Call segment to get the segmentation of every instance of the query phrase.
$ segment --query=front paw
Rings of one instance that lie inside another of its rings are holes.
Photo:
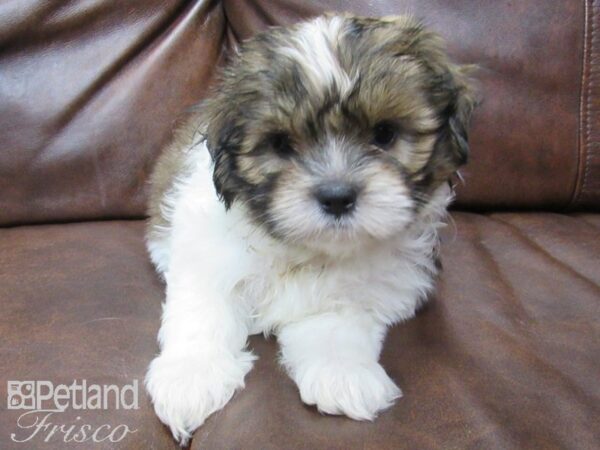
[[[373,420],[379,412],[391,406],[396,398],[402,397],[402,392],[387,375],[381,365],[375,362],[367,363],[358,363],[334,360],[334,361],[307,363],[293,374],[298,387],[302,401],[309,405],[316,405],[319,411],[323,413],[338,415],[342,414],[356,420]]]
[[[205,419],[214,412],[224,407],[236,390],[244,387],[244,377],[251,368],[254,357],[250,352],[242,352],[241,356],[223,355],[204,358],[163,355],[156,357],[151,363],[146,376],[145,385],[154,405],[155,411],[160,420],[170,428],[174,438],[181,446],[185,446],[193,431],[204,423]]]

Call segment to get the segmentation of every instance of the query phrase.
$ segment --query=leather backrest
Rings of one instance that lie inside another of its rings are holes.
[[[145,211],[147,179],[153,163],[160,150],[169,140],[178,115],[198,101],[206,90],[222,54],[225,26],[223,10],[219,3],[176,0],[152,0],[51,2],[38,0],[21,0],[0,6],[0,224],[10,224],[124,217],[141,217]]]
[[[540,0],[477,2],[462,0],[316,1],[294,0],[227,0],[223,1],[145,0],[58,3],[35,0],[26,0],[0,5],[0,224],[136,217],[144,216],[148,176],[157,154],[169,139],[177,117],[204,95],[227,48],[271,24],[289,23],[327,11],[350,11],[364,15],[414,14],[448,39],[450,52],[461,62],[480,64],[479,79],[483,103],[475,113],[471,135],[472,161],[463,171],[466,184],[459,187],[458,206],[462,208],[534,208],[539,209],[592,208],[600,205],[600,109],[597,105],[600,94],[599,22],[600,8],[596,2]]]

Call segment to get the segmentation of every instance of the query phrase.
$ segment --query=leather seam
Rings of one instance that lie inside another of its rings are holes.
[[[598,72],[597,67],[593,63],[593,57],[596,49],[597,24],[595,19],[596,13],[596,7],[595,0],[591,0],[590,12],[591,28],[591,33],[589,55],[589,64],[586,105],[586,145],[585,168],[583,176],[582,185],[580,196],[585,195],[588,190],[588,182],[592,165],[591,160],[594,155],[594,149],[591,145],[592,127],[592,122],[590,118],[592,114],[592,103],[594,81]]]
[[[594,127],[600,114],[594,107],[594,98],[598,89],[597,85],[600,78],[600,68],[598,64],[594,64],[595,58],[599,53],[598,49],[599,33],[597,20],[598,12],[598,5],[597,0],[590,0],[585,2],[586,17],[585,22],[584,55],[584,62],[580,101],[580,134],[576,185],[570,206],[575,207],[585,206],[595,197],[592,182],[595,158],[599,157],[598,148],[598,142],[592,142],[594,138]]]
[[[579,133],[578,141],[577,164],[577,170],[574,188],[568,207],[574,207],[577,203],[580,196],[583,185],[583,175],[585,162],[586,158],[582,155],[587,152],[587,101],[588,87],[586,84],[589,61],[590,41],[590,26],[589,22],[590,18],[590,5],[594,0],[584,1],[584,20],[583,43],[583,53],[580,85],[579,106],[579,123],[578,127]]]

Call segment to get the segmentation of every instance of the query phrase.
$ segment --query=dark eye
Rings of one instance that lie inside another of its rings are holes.
[[[291,139],[287,133],[280,132],[272,134],[269,138],[270,145],[277,154],[283,157],[288,156],[293,153],[293,147],[291,141]]]
[[[387,122],[379,122],[373,129],[373,139],[372,143],[377,146],[383,149],[389,148],[395,141],[397,136],[397,128],[394,124]]]

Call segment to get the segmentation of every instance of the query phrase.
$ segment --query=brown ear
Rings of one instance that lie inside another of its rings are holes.
[[[435,151],[440,156],[444,155],[446,160],[456,168],[466,164],[469,156],[468,130],[473,109],[475,105],[475,101],[470,87],[465,80],[457,80],[454,76],[450,75],[452,79],[445,88],[448,90],[449,101],[446,107],[441,114],[442,124],[440,129]]]
[[[464,73],[470,73],[473,69],[468,66],[464,68],[450,63],[446,60],[442,65],[437,65],[435,75],[431,78],[430,91],[432,104],[437,105],[439,121],[436,139],[431,155],[427,164],[420,172],[421,180],[417,182],[423,191],[431,191],[441,184],[447,181],[463,165],[469,160],[469,140],[468,131],[472,112],[477,103],[470,79]]]
[[[235,106],[230,104],[226,96],[219,94],[215,94],[194,107],[198,118],[198,131],[204,136],[207,148],[213,162],[213,181],[218,197],[224,202],[226,209],[230,207],[236,196],[235,157],[243,139],[243,128],[236,120]]]
[[[216,125],[217,129],[212,130],[209,124],[209,137],[207,141],[207,146],[211,154],[214,163],[213,176],[213,180],[217,194],[224,203],[227,209],[230,207],[236,196],[237,187],[239,183],[236,177],[235,156],[240,146],[243,139],[243,129],[232,121],[228,121],[223,124]]]

